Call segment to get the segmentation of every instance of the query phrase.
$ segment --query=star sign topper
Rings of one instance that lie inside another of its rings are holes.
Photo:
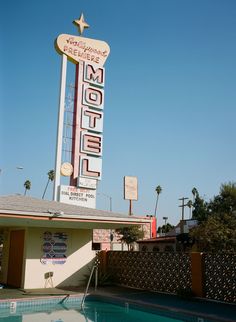
[[[82,34],[85,28],[89,28],[89,25],[85,22],[83,13],[82,13],[79,19],[73,21],[73,23],[77,26],[78,26],[79,32],[82,36]]]

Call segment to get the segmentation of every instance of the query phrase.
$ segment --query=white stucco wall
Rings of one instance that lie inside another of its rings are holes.
[[[89,269],[88,264],[95,258],[95,251],[91,250],[92,240],[92,230],[58,229],[28,228],[26,239],[24,274],[24,279],[23,286],[25,289],[40,288],[45,288],[45,273],[49,272],[53,272],[52,282],[53,280],[53,287],[60,286],[76,286],[85,284],[85,276],[83,275],[89,274]],[[43,244],[44,242],[43,235],[45,231],[50,231],[51,233],[62,232],[68,235],[66,255],[67,257],[65,264],[51,264],[53,263],[42,264],[40,260],[43,254]],[[50,283],[46,283],[46,287],[50,287]]]

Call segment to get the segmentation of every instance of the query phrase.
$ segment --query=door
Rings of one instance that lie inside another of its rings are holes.
[[[23,264],[24,242],[24,237],[25,233],[24,230],[14,230],[16,231],[11,231],[10,236],[9,260],[8,265],[8,269],[7,284],[11,286],[18,287],[22,286],[21,285],[22,273]]]

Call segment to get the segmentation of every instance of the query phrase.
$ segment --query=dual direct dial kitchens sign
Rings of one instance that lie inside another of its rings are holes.
[[[109,54],[110,50],[108,44],[102,41],[76,36],[61,34],[56,40],[56,50],[76,65],[75,98],[73,126],[72,148],[71,163],[63,163],[60,168],[61,175],[71,176],[71,186],[59,185],[59,201],[72,204],[93,208],[95,208],[96,202],[96,194],[97,180],[101,180],[102,168],[103,130],[104,84],[105,86],[105,70],[103,66]],[[78,23],[80,30],[81,24],[85,23],[82,15]]]

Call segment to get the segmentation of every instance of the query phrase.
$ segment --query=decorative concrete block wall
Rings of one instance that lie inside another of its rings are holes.
[[[111,274],[114,279],[115,284],[142,289],[147,290],[171,293],[192,289],[192,291],[195,296],[232,303],[236,303],[236,254],[216,254],[192,253],[177,253],[137,252],[133,252],[112,251],[108,252],[100,252],[102,271]]]
[[[107,264],[109,273],[111,273],[116,283],[121,285],[155,291],[175,293],[179,290],[187,289],[191,289],[191,261],[190,254],[176,253],[166,253],[144,252],[121,252],[118,251],[114,252],[108,252]]]
[[[206,298],[223,301],[234,303],[236,303],[236,254],[203,254],[203,268],[205,281],[205,285],[204,289]]]

